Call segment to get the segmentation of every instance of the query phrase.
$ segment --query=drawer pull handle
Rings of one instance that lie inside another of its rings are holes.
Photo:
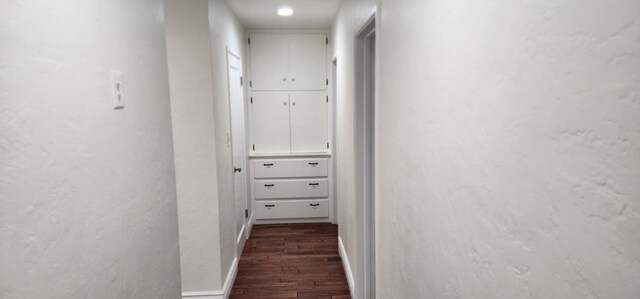
[[[265,205],[265,207],[270,208],[272,208],[276,206],[274,205]]]
[[[270,167],[274,165],[273,163],[266,163],[264,164],[263,165],[263,166],[268,167]]]
[[[274,187],[274,184],[264,184],[265,187]]]
[[[311,163],[307,163],[312,166],[316,166],[320,163],[313,162],[309,162]]]
[[[321,204],[317,203],[315,204],[311,204],[309,205],[313,207],[317,207]]]
[[[317,186],[320,184],[318,183],[309,183],[310,186]]]

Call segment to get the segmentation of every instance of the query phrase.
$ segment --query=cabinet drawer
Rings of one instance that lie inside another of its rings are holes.
[[[276,160],[254,160],[254,178],[281,178],[304,177],[324,177],[328,176],[327,159],[298,159]]]
[[[302,180],[263,180],[255,181],[255,195],[256,199],[294,198],[319,198],[328,197],[328,184],[327,179],[306,179]]]
[[[323,199],[319,200],[287,200],[281,201],[277,200],[265,201],[256,201],[256,219],[275,219],[298,218],[324,218],[329,216],[328,203],[328,199]]]

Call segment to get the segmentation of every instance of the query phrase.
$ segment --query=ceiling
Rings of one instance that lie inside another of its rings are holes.
[[[227,2],[235,14],[247,29],[327,29],[331,27],[341,2],[341,0],[227,0]],[[282,7],[291,7],[294,11],[293,16],[282,17],[277,14],[277,10]]]

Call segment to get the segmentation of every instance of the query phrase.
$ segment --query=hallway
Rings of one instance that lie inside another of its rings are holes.
[[[338,225],[311,223],[309,224],[286,224],[258,225],[254,226],[251,236],[247,241],[239,263],[237,276],[231,294],[231,299],[254,298],[307,298],[340,299],[350,298],[348,285],[340,256],[338,252]]]
[[[241,299],[245,298],[374,299],[527,299],[640,298],[640,0],[188,0],[91,1],[83,0],[0,0],[0,299]]]

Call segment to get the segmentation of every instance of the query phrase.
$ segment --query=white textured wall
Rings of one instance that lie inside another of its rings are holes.
[[[601,1],[420,1],[398,0],[382,2],[379,56],[378,157],[378,298],[640,298],[640,146],[640,2],[633,0]],[[339,150],[351,145],[353,124],[347,118],[352,115],[352,23],[368,10],[367,1],[346,1],[335,27],[338,47],[340,103]],[[341,162],[340,192],[353,199],[351,172]],[[340,234],[353,240],[353,228],[343,227]],[[349,151],[338,159],[349,159]],[[349,210],[353,203],[343,202]]]
[[[162,3],[158,0],[134,1],[24,1],[2,0],[0,6],[0,298],[178,298],[180,291],[177,211]],[[123,70],[125,110],[113,110],[110,68]]]
[[[333,42],[333,54],[337,59],[337,70],[336,103],[336,140],[337,144],[335,156],[337,167],[337,175],[334,180],[337,185],[337,195],[339,234],[344,246],[354,276],[359,277],[356,262],[358,258],[357,254],[356,223],[355,180],[355,91],[354,87],[355,49],[354,43],[356,34],[371,16],[376,3],[372,0],[344,0],[342,4],[332,30]]]
[[[171,89],[171,100],[179,209],[182,275],[182,288],[185,292],[221,290],[236,254],[235,239],[235,211],[232,176],[232,156],[226,141],[226,134],[230,129],[229,118],[226,45],[236,53],[243,54],[243,30],[223,0],[169,0],[167,4],[167,41]]]
[[[220,228],[220,244],[223,279],[226,278],[236,254],[236,238],[237,234],[235,225],[237,213],[236,211],[233,184],[233,159],[231,149],[227,143],[227,133],[231,132],[227,62],[227,48],[232,52],[242,57],[244,64],[244,29],[224,0],[209,0],[209,29],[210,33],[213,88],[215,130],[217,161]]]
[[[168,0],[166,4],[166,26],[167,46],[171,92],[171,110],[172,114],[180,231],[182,291],[205,291],[221,289],[223,276],[221,272],[220,255],[220,232],[218,192],[218,183],[215,134],[212,77],[208,21],[208,0]]]

